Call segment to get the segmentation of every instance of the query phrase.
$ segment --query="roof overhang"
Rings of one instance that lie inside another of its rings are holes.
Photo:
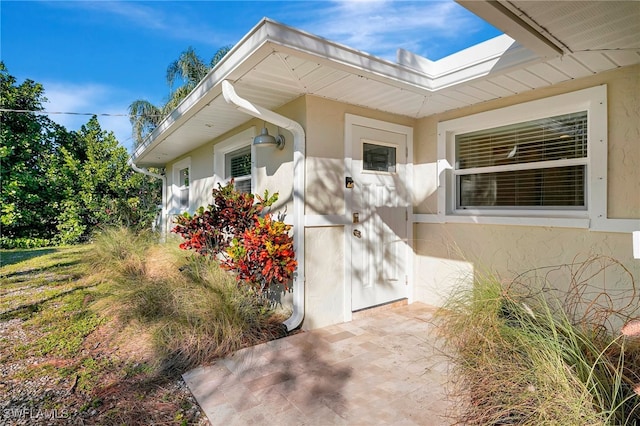
[[[500,28],[513,34],[500,36],[437,61],[432,61],[403,50],[398,52],[398,62],[391,62],[265,18],[246,35],[134,152],[133,159],[139,167],[163,166],[190,151],[225,134],[249,120],[248,116],[227,104],[222,95],[221,82],[230,80],[240,95],[271,111],[303,95],[315,96],[413,118],[419,118],[558,83],[609,69],[640,62],[640,48],[604,52],[590,51],[575,52],[561,56],[553,46],[558,47],[553,37],[538,31],[539,22],[528,18],[531,23],[513,12],[514,4],[545,3],[547,8],[562,2],[504,2],[478,1],[477,14]],[[635,30],[639,24],[627,20],[620,28],[627,32]],[[620,8],[618,15],[624,16],[634,11],[627,6]],[[460,1],[467,8],[467,1]],[[606,36],[614,39],[617,34]]]
[[[456,2],[502,31],[515,39],[542,58],[549,58],[556,57],[565,53],[562,43],[556,39],[542,27],[532,20],[526,20],[525,16],[517,13],[511,3],[507,2],[493,1],[463,0],[456,0]]]

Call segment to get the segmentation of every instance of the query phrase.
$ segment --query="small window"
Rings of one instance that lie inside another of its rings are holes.
[[[363,170],[372,171],[394,173],[396,172],[396,147],[385,146],[369,143],[363,143]]]
[[[180,209],[185,210],[189,208],[189,168],[184,168],[179,170],[179,179],[178,183],[179,197],[179,205]]]
[[[234,179],[234,183],[236,190],[249,193],[252,192],[251,181],[251,147],[250,145],[225,154],[225,179]]]
[[[455,135],[455,162],[454,171],[456,190],[456,209],[506,208],[549,209],[557,208],[586,210],[587,129],[587,111],[567,114],[461,134]]]

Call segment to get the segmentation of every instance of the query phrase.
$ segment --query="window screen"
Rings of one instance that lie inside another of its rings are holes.
[[[587,115],[585,111],[457,135],[455,139],[455,168],[458,208],[498,206],[503,207],[585,207],[587,147]]]
[[[251,146],[247,146],[229,153],[225,155],[225,174],[227,179],[234,178],[235,188],[242,192],[251,192]]]

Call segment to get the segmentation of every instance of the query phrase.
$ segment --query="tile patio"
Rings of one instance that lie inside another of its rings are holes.
[[[419,302],[409,305],[376,311],[351,322],[297,334],[239,351],[211,366],[200,367],[184,374],[184,378],[212,425],[365,425],[424,425],[433,426],[448,425],[453,422],[447,416],[453,406],[445,397],[446,374],[448,366],[446,357],[441,353],[432,321],[434,309]]]

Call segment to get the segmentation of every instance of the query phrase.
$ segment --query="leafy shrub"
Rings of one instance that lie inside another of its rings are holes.
[[[297,265],[293,248],[293,241],[290,235],[291,226],[273,218],[270,212],[263,211],[277,201],[278,194],[271,195],[266,191],[263,197],[237,191],[232,181],[224,186],[218,184],[218,188],[212,191],[214,202],[205,209],[201,206],[193,217],[186,213],[176,219],[177,224],[172,231],[183,238],[180,248],[194,251],[199,254],[220,260],[224,268],[235,273],[238,280],[250,286],[259,294],[263,294],[272,284],[279,283],[286,285],[291,279]]]
[[[52,240],[40,238],[27,238],[29,237],[18,238],[0,237],[0,248],[5,249],[26,249],[35,248],[46,247],[54,245],[54,242]]]
[[[297,265],[293,248],[293,241],[288,232],[292,227],[280,221],[274,221],[270,214],[262,218],[256,217],[253,226],[246,229],[240,239],[235,238],[227,250],[228,258],[221,264],[224,268],[235,272],[238,279],[250,284],[259,285],[256,289],[260,294],[267,290],[271,284],[280,283],[287,289],[287,285]]]
[[[82,224],[82,219],[80,213],[81,209],[78,203],[73,200],[66,200],[62,202],[62,210],[58,218],[59,222],[56,227],[58,232],[56,239],[61,245],[78,243],[86,230],[86,225]]]
[[[277,199],[277,193],[272,196],[265,192],[265,198],[257,197],[257,203],[254,195],[236,191],[232,181],[224,186],[218,184],[218,188],[212,191],[213,203],[206,208],[200,207],[193,217],[187,212],[176,218],[176,225],[172,231],[182,237],[185,241],[180,244],[180,248],[193,250],[202,255],[214,256],[225,252],[234,238],[240,238],[246,229],[254,225],[254,217],[261,214],[265,208],[270,207]]]

